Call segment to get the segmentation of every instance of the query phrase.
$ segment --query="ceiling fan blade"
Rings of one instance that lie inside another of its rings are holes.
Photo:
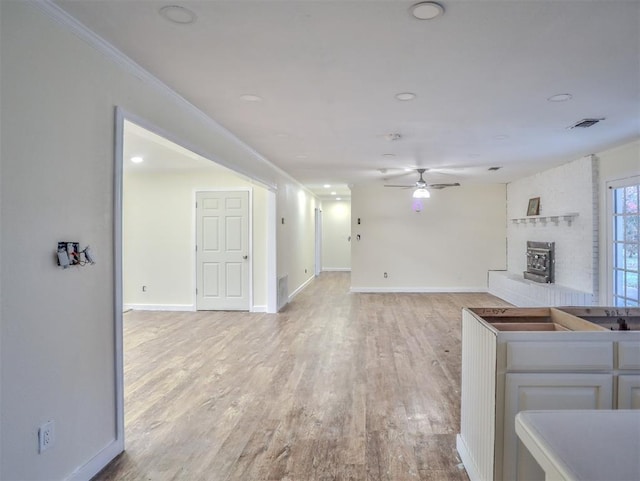
[[[383,169],[386,171],[383,180],[387,181],[389,180],[393,180],[397,178],[409,176],[415,176],[415,170],[405,171],[407,170],[401,169],[389,168],[391,169]],[[388,172],[392,170],[399,170],[399,172],[390,173]]]
[[[433,184],[428,184],[427,188],[430,189],[438,190],[443,189],[449,187],[453,187],[460,186],[460,183],[437,183]]]
[[[385,184],[384,187],[388,187],[403,188],[415,188],[415,185],[395,185]]]

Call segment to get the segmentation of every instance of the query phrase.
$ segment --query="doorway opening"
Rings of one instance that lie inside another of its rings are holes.
[[[164,311],[195,311],[198,306],[196,298],[196,193],[207,191],[243,192],[247,199],[244,207],[248,226],[243,255],[248,268],[244,280],[245,303],[241,310],[256,312],[276,312],[275,285],[276,281],[275,244],[275,192],[260,183],[219,165],[185,147],[185,143],[161,131],[142,119],[116,108],[114,183],[114,206],[115,284],[114,289],[116,350],[115,354],[116,408],[116,444],[120,450],[124,450],[125,425],[123,312],[129,309]]]

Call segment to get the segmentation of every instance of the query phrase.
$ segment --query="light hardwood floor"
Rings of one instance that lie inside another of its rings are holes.
[[[502,306],[508,304],[488,294],[349,294],[349,273],[322,273],[279,315],[227,312],[130,312],[124,316],[126,451],[97,476],[94,480],[284,480],[288,481],[327,480],[469,480],[455,451],[455,436],[459,427],[460,374],[460,314],[462,306]]]

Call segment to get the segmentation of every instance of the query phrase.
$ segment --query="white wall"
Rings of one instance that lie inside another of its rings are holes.
[[[601,215],[599,234],[600,253],[599,258],[599,276],[600,305],[612,305],[609,295],[609,270],[613,267],[609,265],[608,246],[611,241],[609,233],[607,219],[608,213],[607,202],[611,192],[607,187],[608,182],[621,180],[640,175],[640,139],[603,152],[598,154],[600,175],[598,204]]]
[[[313,279],[315,270],[315,208],[320,207],[320,202],[299,185],[292,182],[283,182],[277,193],[277,220],[278,226],[277,233],[278,255],[278,277],[288,276],[289,295],[293,297],[305,285]]]
[[[278,190],[278,211],[307,211],[315,201],[306,192],[303,197],[279,195],[296,183],[192,107],[127,63],[117,63],[48,15],[40,7],[26,2],[0,2],[0,69],[2,176],[0,183],[2,222],[0,246],[2,297],[0,339],[1,398],[0,429],[0,479],[61,480],[77,471],[78,479],[87,479],[121,448],[116,432],[114,269],[114,110],[117,105],[179,139],[205,157],[229,166]],[[313,230],[313,214],[307,219],[297,219],[299,232],[278,231],[278,267],[296,273],[289,282],[292,290],[302,284],[304,268],[314,265],[305,256],[314,250],[306,231]],[[55,266],[54,253],[58,240],[75,240],[92,246],[98,261],[94,266],[64,270]],[[37,428],[46,420],[56,421],[56,445],[41,455],[37,453]],[[288,247],[305,252],[300,256],[289,256]]]
[[[598,229],[597,206],[597,159],[588,156],[525,178],[509,183],[507,187],[508,246],[507,266],[509,272],[519,276],[526,270],[526,241],[555,242],[555,284],[584,292],[593,293],[597,287],[597,235]],[[510,219],[526,217],[528,200],[535,197],[540,197],[540,216],[554,215],[568,213],[579,213],[569,224],[561,219],[557,222],[523,222],[515,223]]]
[[[351,269],[351,245],[349,241],[351,234],[351,202],[346,200],[326,200],[322,202],[322,216],[323,220],[322,231],[322,270],[332,271],[333,270],[346,271]]]
[[[352,191],[352,291],[485,291],[487,287],[487,272],[491,269],[504,269],[506,258],[506,232],[505,185],[467,185],[432,192],[431,199],[424,199],[424,210],[419,213],[412,211],[412,191],[391,189],[380,186],[364,187],[355,185]],[[362,224],[356,225],[359,217]],[[383,272],[389,273],[384,279]]]
[[[125,308],[130,307],[140,309],[195,310],[195,252],[194,197],[196,191],[217,190],[252,190],[252,224],[253,254],[251,258],[253,273],[253,311],[266,309],[267,263],[266,254],[266,190],[223,169],[212,165],[212,168],[184,172],[124,173],[123,219],[123,295]],[[146,285],[146,293],[141,289]]]

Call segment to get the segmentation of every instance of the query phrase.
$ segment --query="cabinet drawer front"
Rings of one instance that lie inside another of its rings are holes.
[[[640,369],[640,342],[622,341],[618,343],[618,369]]]
[[[506,362],[508,371],[582,371],[609,370],[613,369],[613,342],[557,342],[534,341],[530,342],[511,342],[507,343]]]

